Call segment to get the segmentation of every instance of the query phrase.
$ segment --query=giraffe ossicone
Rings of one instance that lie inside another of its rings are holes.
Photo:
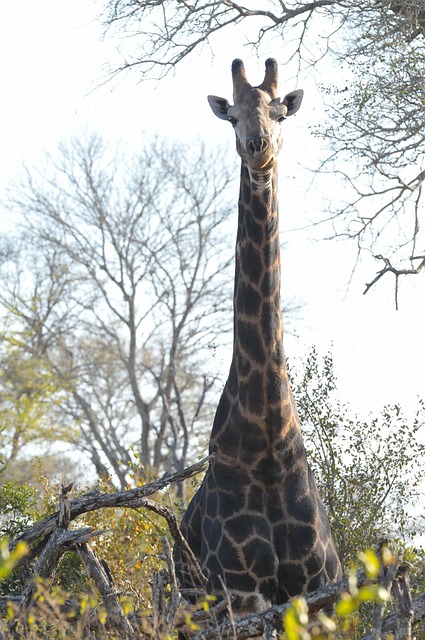
[[[233,91],[233,106],[224,98],[209,95],[208,100],[215,115],[233,125],[236,138],[236,147],[241,159],[241,175],[235,261],[233,354],[228,377],[217,408],[210,440],[210,452],[215,454],[199,489],[190,503],[182,521],[182,530],[207,579],[207,592],[230,601],[234,614],[245,614],[288,601],[291,597],[312,591],[341,577],[341,566],[330,529],[328,518],[307,460],[298,417],[289,382],[283,346],[283,322],[280,293],[280,252],[277,184],[277,158],[282,145],[282,122],[300,108],[303,92],[299,90],[288,93],[282,101],[277,97],[278,65],[274,59],[267,59],[264,81],[256,87],[249,84],[241,59],[232,63]],[[174,553],[177,574],[183,594],[201,586],[176,546]]]

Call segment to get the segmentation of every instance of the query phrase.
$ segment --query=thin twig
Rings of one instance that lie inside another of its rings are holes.
[[[389,273],[393,273],[396,279],[395,294],[395,302],[396,308],[398,311],[398,277],[405,275],[417,275],[425,266],[425,256],[417,257],[412,257],[411,260],[416,259],[422,259],[417,268],[403,269],[399,269],[393,266],[388,258],[381,255],[374,255],[375,259],[383,261],[385,266],[379,271],[378,271],[376,276],[371,282],[366,284],[366,287],[363,293],[365,295],[376,282],[386,274]]]

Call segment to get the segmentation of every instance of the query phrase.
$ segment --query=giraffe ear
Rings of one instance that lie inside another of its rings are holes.
[[[211,108],[214,114],[219,118],[225,120],[229,120],[228,113],[230,106],[229,102],[225,99],[220,97],[214,96],[209,95],[207,98]]]
[[[300,107],[303,98],[304,92],[303,90],[296,90],[287,94],[283,100],[283,104],[287,106],[287,112],[286,117],[290,116],[297,112]]]

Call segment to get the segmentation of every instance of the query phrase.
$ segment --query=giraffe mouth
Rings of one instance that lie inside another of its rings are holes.
[[[274,155],[270,156],[254,158],[253,156],[250,163],[250,168],[255,171],[266,172],[271,170],[275,166],[276,160]]]
[[[275,164],[275,158],[276,157],[272,156],[267,160],[267,162],[260,167],[260,169],[266,171],[272,169]]]

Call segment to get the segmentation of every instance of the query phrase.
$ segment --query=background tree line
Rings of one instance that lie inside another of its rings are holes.
[[[213,416],[212,394],[218,387],[210,352],[225,341],[231,325],[231,274],[232,250],[226,225],[230,214],[228,195],[232,170],[218,160],[220,149],[207,153],[202,145],[179,145],[155,139],[127,160],[122,149],[111,148],[95,135],[87,141],[75,140],[62,146],[56,156],[48,156],[42,169],[27,168],[21,183],[9,189],[8,210],[20,224],[3,240],[1,272],[4,285],[0,297],[2,316],[1,377],[2,449],[11,472],[20,456],[28,456],[54,442],[67,443],[68,452],[78,451],[91,461],[98,477],[112,477],[115,484],[124,488],[135,465],[141,477],[170,469],[181,469],[197,456]]]

